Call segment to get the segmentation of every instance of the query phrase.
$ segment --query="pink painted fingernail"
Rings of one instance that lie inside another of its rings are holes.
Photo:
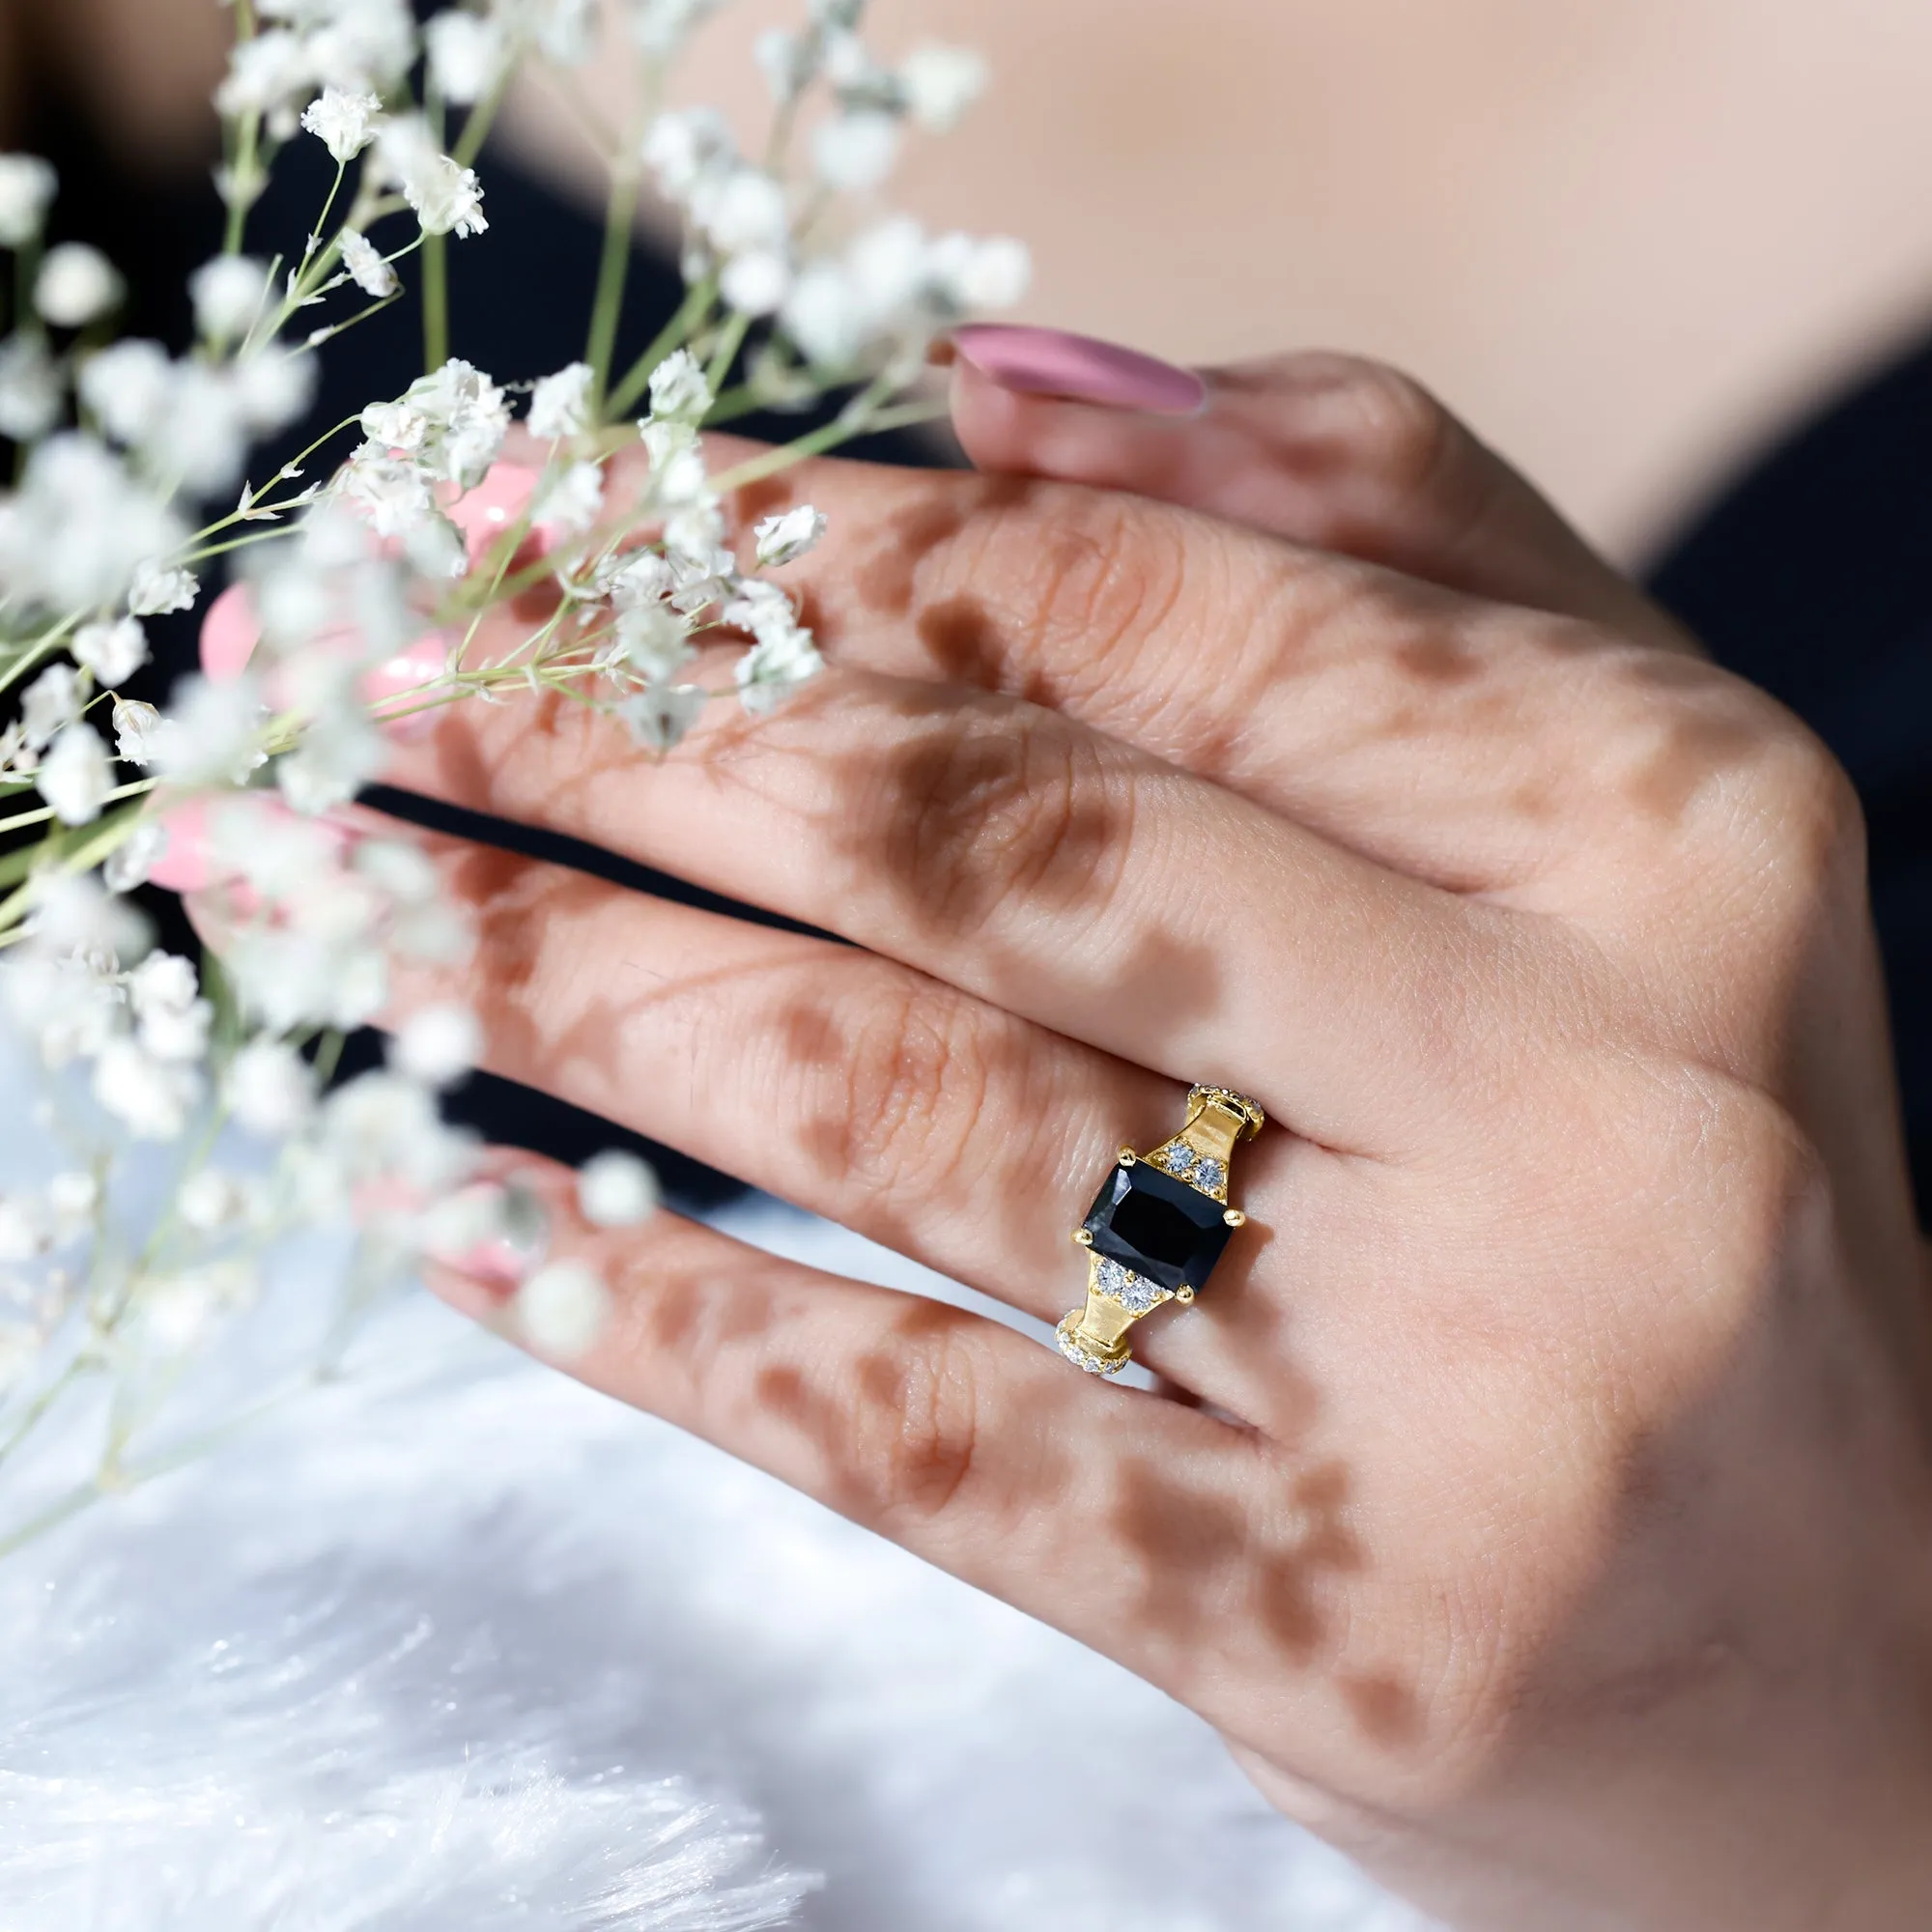
[[[452,639],[445,633],[430,633],[418,639],[363,675],[359,687],[364,700],[373,706],[403,698],[411,693],[442,678]],[[440,711],[427,708],[383,722],[383,729],[394,738],[406,741],[419,739],[434,729]]]
[[[207,611],[200,630],[199,651],[203,671],[213,682],[234,682],[245,669],[260,639],[260,630],[247,585],[237,582],[224,589]]]
[[[952,337],[960,357],[998,385],[1019,393],[1057,397],[1145,413],[1182,416],[1200,413],[1208,401],[1208,386],[1197,374],[1132,350],[1085,336],[1050,329],[1008,325],[977,324],[955,328]]]
[[[449,516],[463,533],[472,565],[478,562],[493,543],[524,516],[535,492],[542,472],[527,466],[502,461],[491,468],[482,480],[449,506]]]
[[[193,800],[162,814],[159,823],[166,841],[160,856],[149,867],[149,880],[168,890],[185,894],[203,892],[213,882],[205,804]]]

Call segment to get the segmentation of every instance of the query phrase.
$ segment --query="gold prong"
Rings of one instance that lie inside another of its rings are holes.
[[[1190,1285],[1184,1284],[1175,1292],[1175,1299],[1182,1305],[1191,1304],[1195,1298],[1195,1289]]]
[[[1130,1147],[1122,1147],[1118,1152],[1117,1159],[1120,1166],[1128,1167],[1135,1165],[1139,1158],[1137,1151]]]
[[[1244,1226],[1247,1218],[1244,1211],[1231,1208],[1225,1210],[1223,1218],[1226,1225],[1233,1230]]]
[[[1083,1227],[1073,1231],[1071,1238],[1077,1245],[1092,1248],[1094,1237],[1090,1230]]]

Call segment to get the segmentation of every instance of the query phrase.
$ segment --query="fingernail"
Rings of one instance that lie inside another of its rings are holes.
[[[1208,403],[1208,386],[1198,375],[1141,353],[1096,339],[1057,330],[1008,325],[983,324],[961,327],[952,333],[959,357],[1002,387],[1020,393],[1059,397],[1111,408],[1163,415],[1185,416],[1199,413]]]
[[[213,682],[223,683],[238,679],[246,668],[261,636],[247,585],[236,582],[221,592],[207,611],[200,630],[199,654],[204,672]]]
[[[149,869],[151,882],[182,894],[200,894],[220,883],[230,890],[230,911],[244,916],[258,901],[239,877],[239,867],[216,858],[215,827],[211,823],[212,811],[222,814],[221,846],[230,852],[242,847],[252,828],[245,818],[239,828],[235,822],[244,814],[315,829],[340,852],[361,836],[357,829],[298,814],[273,795],[250,793],[186,801],[162,810],[158,820],[166,841],[160,855]]]
[[[358,687],[365,701],[373,707],[401,698],[442,678],[452,639],[448,633],[430,633],[414,640],[402,651],[364,674]],[[440,712],[427,708],[382,722],[382,728],[391,737],[405,741],[422,738],[434,729]]]

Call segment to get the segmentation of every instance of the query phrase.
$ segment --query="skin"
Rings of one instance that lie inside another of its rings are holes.
[[[894,197],[936,225],[1018,233],[1034,247],[1038,276],[1023,319],[1131,339],[1183,360],[1260,354],[1283,342],[1350,346],[1411,367],[1458,401],[1614,555],[1638,557],[1784,420],[1923,326],[1932,305],[1932,230],[1922,217],[1932,154],[1922,77],[1932,70],[1932,9],[1902,0],[1195,0],[1181,13],[1157,0],[873,0],[878,42],[888,54],[930,37],[982,49],[995,71],[990,99],[945,139],[910,141]],[[106,139],[136,166],[203,178],[213,133],[206,108],[230,17],[213,0],[0,0],[0,118],[15,72],[12,29],[31,28],[23,57],[60,68]],[[796,19],[801,0],[734,0],[696,40],[679,96],[724,105],[750,130],[768,110],[749,51],[759,28]],[[580,98],[535,79],[514,94],[505,130],[525,158],[597,207],[605,189]],[[615,46],[574,83],[611,126],[626,116],[629,63]]]
[[[678,1145],[1049,1321],[1085,1278],[1066,1238],[1120,1142],[1151,1147],[1178,1124],[1190,1079],[1254,1094],[1273,1124],[1236,1157],[1235,1197],[1251,1216],[1200,1302],[1134,1331],[1164,1394],[1101,1384],[1003,1325],[778,1261],[668,1213],[627,1235],[586,1228],[558,1169],[504,1154],[553,1204],[556,1251],[594,1261],[617,1295],[612,1326],[573,1374],[720,1443],[913,1550],[1113,1655],[1214,1722],[1271,1800],[1461,1926],[1667,1932],[1879,1932],[1932,1915],[1932,1536],[1926,1267],[1908,1202],[1853,794],[1816,740],[1763,695],[1713,668],[1425,394],[1374,365],[1298,358],[1218,373],[1203,418],[1162,421],[1007,393],[959,369],[954,420],[982,476],[815,464],[738,505],[745,518],[809,498],[834,533],[796,574],[833,668],[775,718],[751,724],[724,706],[662,764],[580,708],[463,707],[397,756],[396,779],[428,794],[588,839],[856,942],[764,930],[477,846],[429,841],[481,934],[469,965],[408,978],[397,1008],[460,997],[484,1016],[488,1065]],[[503,1285],[448,1269],[440,1291],[491,1320]]]

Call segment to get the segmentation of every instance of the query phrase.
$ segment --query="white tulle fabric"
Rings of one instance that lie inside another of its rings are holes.
[[[669,1429],[544,1372],[418,1296],[380,1319],[351,1380],[301,1398],[204,1459],[72,1521],[0,1566],[0,1926],[31,1932],[747,1932],[782,1925],[871,1932],[1426,1932],[1425,1922],[1264,1807],[1200,1722],[1105,1661]],[[741,1209],[738,1231],[842,1270],[931,1291],[932,1277],[785,1209]],[[303,1269],[291,1264],[266,1312],[270,1343],[304,1327]]]

